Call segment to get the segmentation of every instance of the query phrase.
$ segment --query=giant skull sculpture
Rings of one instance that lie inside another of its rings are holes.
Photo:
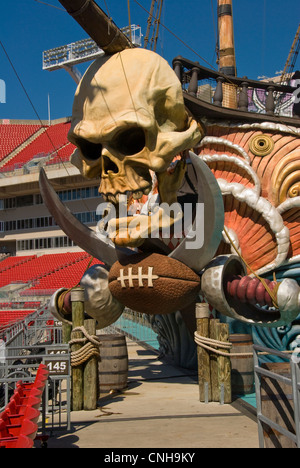
[[[184,104],[180,82],[165,60],[155,53],[139,49],[127,49],[115,55],[98,59],[90,66],[77,90],[74,102],[72,124],[68,139],[78,147],[71,159],[72,163],[79,168],[82,174],[87,178],[101,177],[99,192],[111,202],[116,203],[119,194],[132,193],[134,199],[140,199],[144,194],[148,195],[152,187],[152,179],[149,170],[159,173],[165,172],[175,156],[184,150],[191,148],[204,136],[201,126],[188,116]]]

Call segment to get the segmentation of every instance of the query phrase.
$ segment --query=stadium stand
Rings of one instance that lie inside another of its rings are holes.
[[[41,306],[41,302],[34,301],[30,301],[30,302],[5,302],[0,303],[0,310],[27,309],[37,309]]]
[[[35,310],[0,310],[0,331],[1,331],[7,328],[11,325],[17,322],[22,320],[27,316],[33,313],[34,313]]]
[[[55,154],[54,155],[49,161],[47,161],[46,165],[50,165],[57,164],[63,162],[69,161],[70,157],[74,151],[76,147],[73,144],[69,143],[68,143]]]
[[[0,415],[0,448],[32,448],[37,435],[38,427],[38,422],[40,415],[40,407],[43,393],[45,388],[49,373],[48,369],[44,364],[40,364],[37,371],[35,379],[33,383],[23,383],[23,381],[17,382],[16,389],[8,404]]]
[[[36,281],[49,274],[59,270],[70,266],[71,265],[89,257],[88,253],[82,252],[75,252],[71,253],[68,253],[44,255],[39,257],[35,257],[28,261],[19,263],[11,268],[1,271],[0,280],[0,287],[13,283],[26,283],[30,281]],[[10,257],[11,262],[13,258],[17,259],[21,257]]]
[[[82,213],[82,201],[86,198],[85,191],[90,189],[90,182],[83,181],[80,175],[72,174],[72,181],[68,181],[71,174],[55,176],[56,164],[67,162],[76,147],[69,142],[67,136],[71,125],[70,118],[66,117],[50,123],[34,121],[8,121],[0,120],[0,166],[0,210],[4,215],[0,222],[0,288],[5,288],[1,290],[0,305],[0,331],[12,325],[21,323],[29,313],[35,312],[47,305],[50,293],[64,286],[70,288],[78,284],[90,261],[90,256],[86,253],[78,250],[77,246],[56,245],[54,255],[54,244],[42,255],[35,243],[26,248],[27,256],[23,254],[21,231],[18,224],[20,217],[39,219],[48,218],[49,214],[43,205],[38,184],[38,164],[41,160],[51,175],[51,183],[54,182],[55,190],[62,193],[73,188],[77,190],[76,197],[66,200],[72,202],[71,210],[76,213]],[[44,225],[37,225],[32,229],[33,239],[39,239]],[[49,224],[46,237],[54,238],[57,234],[53,226]],[[16,223],[7,229],[6,220]],[[91,205],[90,211],[94,210],[96,201],[92,200]],[[28,240],[29,228],[26,227],[26,235],[24,239]],[[92,264],[99,264],[99,260],[94,260]],[[23,205],[23,195],[26,199]],[[67,251],[71,247],[72,253]],[[18,170],[24,167],[24,171]]]
[[[12,171],[30,161],[35,157],[39,155],[43,155],[46,156],[57,151],[58,150],[68,144],[67,134],[70,128],[70,123],[60,123],[52,126],[44,127],[45,131],[30,143],[11,159],[1,166],[1,171]]]
[[[67,266],[68,267],[52,273],[39,279],[36,285],[24,291],[22,291],[21,295],[27,295],[25,296],[33,295],[39,291],[43,290],[42,291],[50,293],[53,292],[62,287],[71,288],[77,285],[82,277],[88,266],[89,266],[90,258],[86,258],[75,264]],[[91,262],[90,266],[102,263],[99,260],[95,259]]]
[[[19,302],[13,301],[0,302],[0,332],[14,324],[23,320],[27,316],[33,313],[40,308],[53,292],[62,287],[71,288],[77,285],[87,268],[93,265],[101,263],[98,259],[91,259],[90,255],[84,252],[68,252],[68,253],[45,255],[38,257],[34,256],[22,257],[9,257],[5,262],[5,267],[0,272],[0,287],[13,283],[30,284],[33,286],[19,293]],[[46,296],[40,300],[28,301],[28,296]]]
[[[19,265],[20,265],[24,264],[37,257],[34,255],[30,256],[26,256],[12,257],[8,257],[0,262],[0,272],[1,274],[6,271]]]
[[[20,124],[0,124],[0,139],[1,143],[0,152],[0,162],[6,157],[29,138],[36,132],[40,129],[40,125]]]

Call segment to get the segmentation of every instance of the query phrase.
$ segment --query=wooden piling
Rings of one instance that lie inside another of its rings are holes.
[[[213,352],[211,352],[210,357],[210,361],[211,383],[211,395],[212,401],[217,402],[215,401],[220,401],[219,381],[218,362],[218,355]],[[218,332],[217,327],[220,321],[219,319],[214,319],[210,320],[210,337],[213,341],[218,339]]]
[[[70,343],[72,330],[72,325],[71,325],[68,323],[63,322],[62,327],[62,342],[66,344]]]
[[[82,364],[72,368],[72,411],[83,411],[83,366]],[[72,321],[73,329],[84,326],[84,296],[83,289],[79,288],[74,288],[71,293],[72,313]],[[78,339],[83,337],[83,333],[78,331],[74,332],[73,330],[72,334],[72,339]],[[83,345],[81,344],[74,343],[71,348],[71,352],[79,351]]]
[[[198,366],[199,398],[200,402],[219,402],[223,404],[230,404],[232,401],[231,376],[231,363],[230,352],[229,329],[229,325],[225,323],[220,323],[220,319],[210,319],[210,312],[208,304],[196,304],[196,320],[197,326],[196,341],[198,344],[197,348]],[[228,344],[224,349],[222,343]]]
[[[198,369],[199,395],[200,402],[208,402],[205,400],[211,401],[211,388],[210,365],[210,352],[199,346],[197,347]],[[209,338],[209,330],[210,312],[208,304],[200,303],[196,305],[196,311],[197,333],[201,336]]]
[[[96,356],[92,356],[86,362],[84,366],[83,389],[84,387],[84,411],[91,411],[97,409],[98,391],[99,387],[98,378],[98,360]],[[85,329],[89,335],[94,336],[96,335],[96,321],[92,319],[88,319],[84,321],[84,325]]]
[[[220,350],[224,353],[228,353],[228,357],[220,355],[217,356],[218,377],[219,385],[219,400],[220,402],[221,389],[222,384],[224,389],[223,398],[224,396],[223,404],[230,404],[232,401],[231,378],[231,367],[230,350],[222,349]],[[219,342],[229,343],[229,328],[228,324],[224,323],[218,323],[217,326],[217,338]]]

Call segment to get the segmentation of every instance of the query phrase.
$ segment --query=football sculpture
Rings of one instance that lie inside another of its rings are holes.
[[[187,266],[179,261],[163,255],[157,254],[134,254],[122,262],[116,262],[112,267],[109,273],[109,288],[113,296],[126,306],[138,312],[149,314],[168,314],[184,308],[192,302],[196,300],[200,290],[200,277],[192,270]]]

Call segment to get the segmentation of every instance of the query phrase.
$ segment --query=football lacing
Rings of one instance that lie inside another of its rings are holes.
[[[121,283],[121,287],[124,289],[127,288],[126,283],[127,280],[129,288],[134,288],[134,280],[138,281],[138,287],[142,288],[146,285],[143,284],[145,279],[148,283],[147,286],[151,288],[154,287],[153,282],[154,280],[159,279],[159,276],[153,274],[153,267],[148,267],[148,271],[147,274],[143,274],[143,267],[138,267],[138,272],[137,274],[133,274],[133,268],[129,266],[128,271],[128,275],[125,275],[125,271],[124,269],[120,269],[120,275],[117,280]]]

